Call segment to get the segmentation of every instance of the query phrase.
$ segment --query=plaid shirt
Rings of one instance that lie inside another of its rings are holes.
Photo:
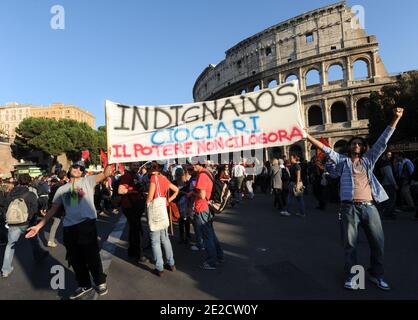
[[[373,173],[374,166],[387,147],[387,144],[395,129],[390,127],[387,127],[371,149],[362,156],[361,162],[367,171],[373,198],[378,204],[389,199],[385,191]],[[353,164],[351,158],[345,155],[340,154],[328,147],[324,146],[323,150],[336,164],[337,170],[341,178],[340,183],[340,197],[341,201],[353,201],[354,184],[353,179]]]

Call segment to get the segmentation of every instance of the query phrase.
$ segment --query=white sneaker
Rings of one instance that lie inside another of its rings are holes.
[[[279,213],[283,216],[291,216],[291,214],[287,211],[282,211]]]
[[[48,247],[54,248],[58,246],[57,245],[56,243],[52,241],[48,241]]]

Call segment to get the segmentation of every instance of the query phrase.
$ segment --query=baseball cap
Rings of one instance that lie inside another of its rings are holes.
[[[85,169],[85,165],[84,161],[75,161],[77,162],[73,162],[71,166],[73,168],[78,168],[76,167],[80,168],[80,170],[84,171]]]

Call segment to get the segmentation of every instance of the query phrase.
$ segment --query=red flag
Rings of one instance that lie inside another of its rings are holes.
[[[316,155],[319,160],[323,160],[325,158],[325,154],[322,150],[318,149],[316,151]],[[330,147],[328,140],[328,139],[321,137],[319,141],[323,144],[328,147]]]
[[[84,161],[88,159],[89,159],[90,154],[89,151],[90,150],[83,150],[81,154],[81,160]]]
[[[107,166],[108,162],[107,155],[103,150],[104,149],[100,149],[100,157],[102,164],[104,168]]]

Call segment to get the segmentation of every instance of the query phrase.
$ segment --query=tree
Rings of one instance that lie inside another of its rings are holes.
[[[106,135],[104,130],[94,130],[85,123],[81,123],[73,120],[64,119],[60,120],[40,118],[25,118],[16,129],[17,136],[14,143],[19,153],[24,155],[36,151],[41,151],[45,154],[54,157],[54,164],[58,155],[65,153],[69,159],[76,161],[80,159],[81,150],[90,150],[90,159],[89,163],[96,164],[100,164],[100,148],[106,149]]]
[[[383,87],[381,92],[373,92],[370,96],[369,105],[368,105],[370,117],[369,118],[369,143],[374,143],[393,117],[392,109],[397,106],[405,108],[404,116],[400,122],[393,136],[392,141],[396,142],[404,140],[410,140],[411,138],[418,137],[418,127],[417,123],[418,115],[418,72],[409,72],[398,77],[398,82],[393,85]]]

